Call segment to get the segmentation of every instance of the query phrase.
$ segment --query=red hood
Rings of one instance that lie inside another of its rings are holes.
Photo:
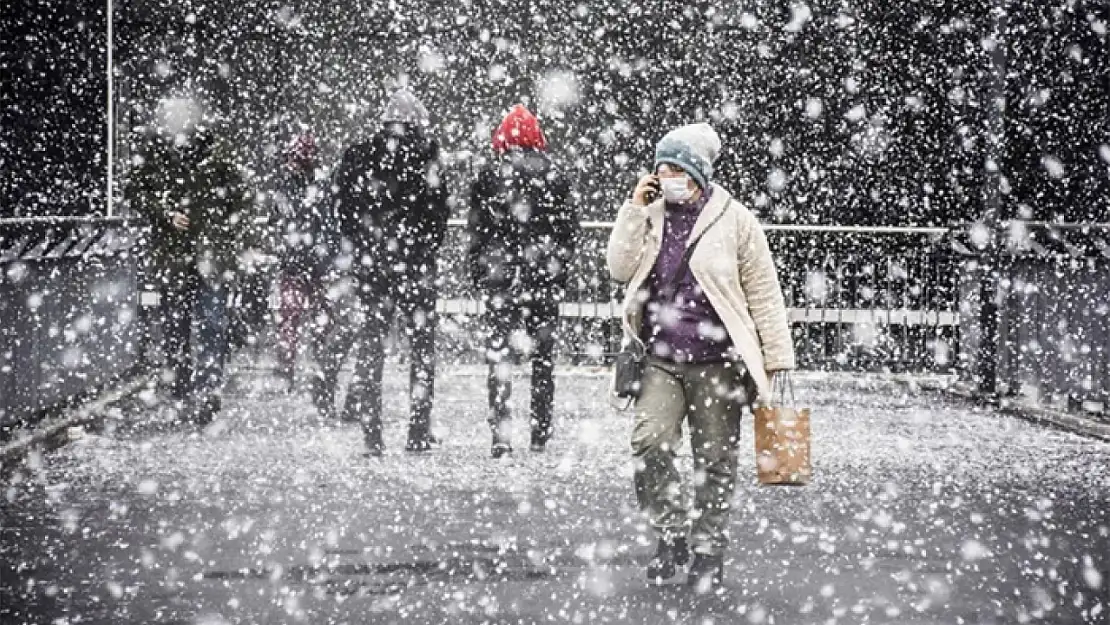
[[[509,112],[494,132],[492,140],[492,147],[495,152],[503,153],[513,148],[528,148],[544,151],[547,147],[547,143],[537,118],[523,105],[517,104]]]

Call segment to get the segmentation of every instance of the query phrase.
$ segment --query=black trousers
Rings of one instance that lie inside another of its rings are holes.
[[[493,297],[488,302],[484,320],[488,333],[486,357],[489,367],[487,383],[489,404],[491,409],[490,426],[495,430],[511,418],[510,400],[512,392],[512,367],[520,352],[512,343],[513,333],[523,329],[531,342],[530,358],[531,370],[531,398],[530,425],[533,442],[546,442],[553,435],[554,369],[553,359],[558,319],[558,303],[549,301],[514,301]]]
[[[175,375],[170,394],[177,399],[187,399],[195,395],[211,396],[219,392],[224,376],[224,367],[228,352],[227,290],[225,286],[205,283],[194,268],[175,272],[163,281],[161,311],[163,318],[164,351],[168,365]]]
[[[386,357],[385,342],[395,319],[400,319],[402,331],[411,346],[410,373],[410,414],[409,441],[423,438],[428,434],[435,387],[435,337],[437,321],[435,312],[436,296],[434,289],[411,289],[397,297],[374,283],[363,283],[358,286],[359,325],[347,331],[338,331],[334,334],[332,348],[322,361],[325,385],[334,397],[339,371],[348,353],[353,349],[356,355],[354,371],[343,409],[344,420],[359,420],[369,443],[380,444],[382,432],[382,382]]]
[[[187,399],[192,395],[194,388],[194,373],[192,353],[191,349],[193,321],[197,300],[200,277],[195,270],[175,272],[171,278],[166,278],[160,292],[160,308],[166,363],[175,377],[170,390],[172,396],[176,399]]]
[[[240,348],[250,344],[262,334],[270,318],[269,300],[270,290],[274,278],[270,272],[258,271],[241,276],[238,286],[238,304],[230,316],[229,340],[233,347]]]

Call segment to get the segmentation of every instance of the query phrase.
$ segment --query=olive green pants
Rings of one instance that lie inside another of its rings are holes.
[[[648,515],[653,528],[664,538],[671,539],[689,534],[693,551],[708,555],[720,554],[728,545],[726,530],[734,492],[737,468],[737,445],[741,414],[751,392],[744,366],[734,363],[678,364],[649,358],[643,377],[641,394],[635,403],[632,448],[635,460],[635,489],[639,505]],[[694,509],[688,511],[684,502],[681,478],[675,466],[675,453],[681,441],[682,423],[688,419],[694,463]]]

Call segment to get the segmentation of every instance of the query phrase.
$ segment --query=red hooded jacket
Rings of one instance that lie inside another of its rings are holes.
[[[503,153],[512,148],[527,148],[545,151],[547,147],[546,139],[535,116],[523,105],[517,103],[509,112],[493,134],[492,145],[494,152]]]

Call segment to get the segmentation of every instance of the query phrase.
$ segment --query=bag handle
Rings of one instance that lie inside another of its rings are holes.
[[[790,405],[797,404],[792,377],[788,371],[784,370],[776,373],[772,385],[772,402],[777,391],[779,400],[777,405],[782,406],[787,406],[786,400],[788,392],[790,399]]]

